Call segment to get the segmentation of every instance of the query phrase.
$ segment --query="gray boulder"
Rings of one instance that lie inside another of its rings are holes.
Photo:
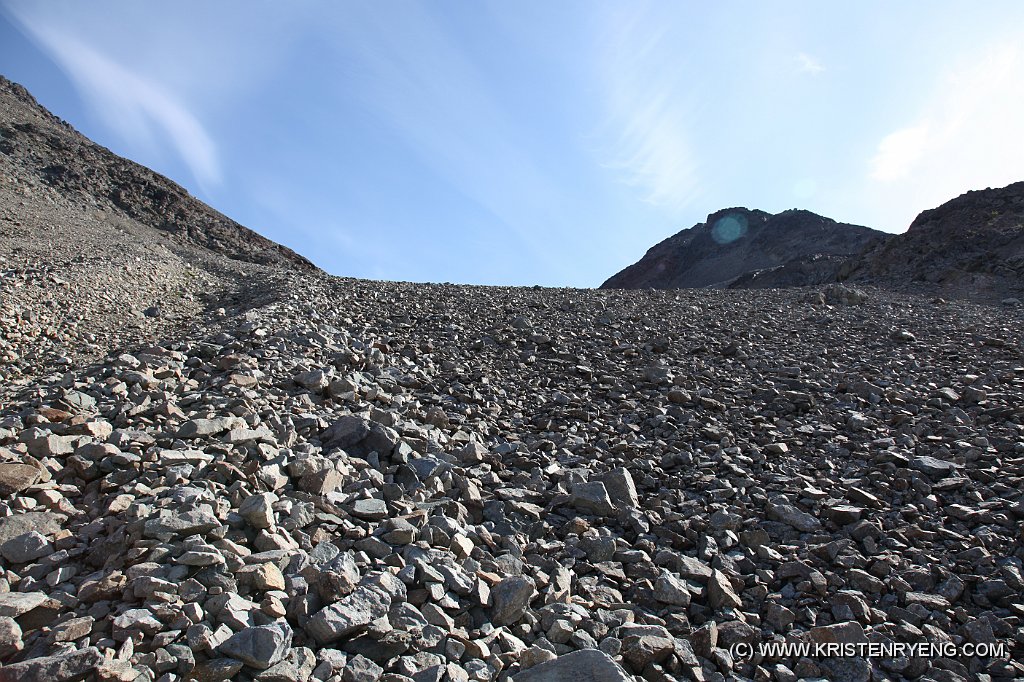
[[[595,649],[586,649],[569,653],[516,674],[512,678],[513,682],[632,682],[633,678],[609,656],[603,652]]]

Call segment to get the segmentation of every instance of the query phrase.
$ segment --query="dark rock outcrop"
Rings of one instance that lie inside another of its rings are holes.
[[[839,265],[885,237],[884,233],[865,227],[840,223],[804,210],[789,210],[775,215],[762,211],[743,208],[730,208],[708,215],[707,221],[670,237],[650,249],[641,260],[608,279],[601,288],[635,289],[640,288],[725,288],[729,287],[758,288],[813,285],[834,280]]]
[[[949,297],[989,300],[1021,296],[1024,292],[1024,181],[1001,188],[970,191],[935,208],[921,213],[905,233],[878,244],[844,266],[839,273],[841,279],[872,284],[892,289],[926,291]]]

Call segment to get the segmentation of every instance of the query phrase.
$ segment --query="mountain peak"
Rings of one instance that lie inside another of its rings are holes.
[[[842,260],[858,253],[883,234],[869,228],[841,223],[802,209],[791,209],[775,214],[743,207],[731,207],[708,214],[707,220],[668,238],[650,249],[642,259],[607,280],[601,288],[673,288],[726,287],[757,272],[785,266],[793,261],[810,259],[815,263],[814,272],[804,272],[805,284],[813,284],[835,276],[831,269],[834,260]]]

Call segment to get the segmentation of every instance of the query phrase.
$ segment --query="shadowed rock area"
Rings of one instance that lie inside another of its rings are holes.
[[[864,227],[845,224],[802,210],[790,210],[774,215],[758,210],[732,208],[710,214],[705,222],[678,233],[649,249],[642,259],[608,279],[601,288],[618,289],[725,288],[740,282],[744,288],[762,288],[784,286],[805,286],[835,281],[835,273],[841,263],[884,237],[884,233]]]
[[[848,281],[869,283],[895,289],[927,292],[950,297],[994,301],[1006,298],[1024,298],[1024,181],[1002,188],[970,191],[934,209],[923,211],[913,222],[907,231],[875,246],[842,268],[840,277]]]
[[[936,208],[922,212],[904,234],[895,235],[836,222],[805,211],[793,210],[776,215],[745,209],[726,209],[710,215],[706,222],[680,232],[651,248],[642,259],[608,279],[601,288],[626,289],[724,288],[745,289],[790,288],[846,281],[908,293],[1016,305],[1024,295],[1024,181],[1003,188],[971,191]]]

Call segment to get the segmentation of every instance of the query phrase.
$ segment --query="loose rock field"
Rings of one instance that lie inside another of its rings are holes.
[[[77,334],[55,340],[69,346],[58,364],[31,366],[38,378],[0,388],[0,680],[320,680],[405,682],[516,680],[967,680],[1024,678],[1024,379],[1019,310],[847,290],[626,292],[421,285],[346,280],[313,274],[281,276],[273,291],[220,312],[183,313],[177,325],[94,363],[76,360]],[[774,641],[1003,643],[1010,655],[1002,658],[734,658],[734,644]]]

